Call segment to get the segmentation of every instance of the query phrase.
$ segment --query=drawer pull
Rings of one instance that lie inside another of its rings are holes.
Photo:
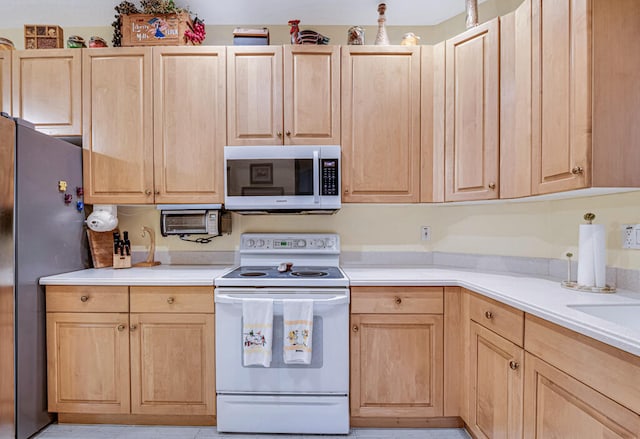
[[[490,320],[493,319],[494,316],[492,312],[490,311],[486,311],[485,313],[485,317]]]
[[[395,302],[398,306],[399,305],[402,303],[402,299],[401,298],[396,296],[395,298]]]
[[[359,327],[357,325],[353,325],[352,329],[354,333],[357,333],[359,331]]]
[[[125,329],[125,325],[124,324],[120,324],[117,326],[117,330],[120,332],[121,332]]]
[[[519,363],[517,361],[513,360],[512,359],[509,363],[509,365],[510,369],[515,370],[517,370],[519,367]]]
[[[131,325],[130,327],[130,331],[135,331],[137,329],[137,325],[133,324],[135,325]]]
[[[80,299],[81,301],[82,302],[87,302],[89,299],[89,297],[84,295],[83,296],[82,295]]]
[[[169,304],[173,304],[175,302],[175,298],[174,297],[170,297],[167,299],[167,303]]]

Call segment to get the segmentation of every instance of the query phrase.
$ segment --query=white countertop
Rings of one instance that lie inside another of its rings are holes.
[[[460,286],[507,304],[516,308],[634,354],[640,356],[640,330],[611,321],[595,317],[572,308],[568,305],[640,305],[640,294],[621,290],[614,294],[601,294],[580,292],[562,288],[559,282],[527,276],[484,273],[442,268],[341,267],[349,278],[351,286]],[[155,267],[146,268],[114,269],[107,268],[82,270],[69,273],[45,277],[39,281],[44,285],[120,285],[213,286],[215,279],[233,267],[226,266],[198,265],[160,265]]]
[[[135,267],[123,269],[106,268],[82,270],[40,278],[40,285],[130,285],[163,286],[213,286],[215,278],[220,276],[230,269],[230,266],[203,265],[159,265],[152,267]]]
[[[595,317],[572,308],[567,305],[640,305],[640,294],[627,291],[619,291],[613,294],[578,292],[561,287],[559,282],[526,276],[482,273],[452,269],[424,268],[390,268],[378,267],[356,268],[342,267],[349,278],[351,286],[460,286],[577,332],[640,356],[640,331],[614,322]]]

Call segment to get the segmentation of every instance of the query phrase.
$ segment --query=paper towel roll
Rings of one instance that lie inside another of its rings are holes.
[[[579,235],[578,268],[577,282],[579,285],[593,287],[604,287],[606,283],[606,256],[605,233],[604,225],[600,224],[580,224]]]

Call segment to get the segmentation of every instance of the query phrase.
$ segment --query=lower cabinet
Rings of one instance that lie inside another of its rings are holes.
[[[564,438],[597,439],[632,438],[640,438],[640,416],[608,398],[567,374],[527,352],[526,356],[525,387],[525,439]],[[638,385],[636,381],[628,385]]]
[[[442,288],[406,288],[361,287],[352,289],[351,339],[351,386],[350,397],[352,425],[389,426],[380,420],[394,418],[418,418],[441,417],[443,413],[443,341]],[[372,423],[362,422],[363,418],[369,418]]]
[[[105,414],[115,414],[130,413],[129,387],[129,317],[127,313],[110,313],[56,312],[47,314],[48,410],[52,412]]]
[[[468,426],[477,439],[519,438],[522,436],[522,414],[523,380],[522,368],[525,350],[477,323],[472,321],[470,325],[469,380],[470,385],[469,394],[469,412]]]
[[[176,417],[189,415],[189,423],[211,423],[215,412],[214,318],[213,287],[132,287],[48,286],[47,292],[48,411],[69,415],[128,415],[123,418],[108,418],[116,422],[128,422],[133,419],[147,421],[151,418],[135,418],[135,415],[171,415],[173,423],[179,423]],[[92,422],[97,419],[77,417],[73,420]]]

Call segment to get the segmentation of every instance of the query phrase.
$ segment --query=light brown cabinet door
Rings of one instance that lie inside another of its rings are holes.
[[[154,146],[155,203],[223,203],[223,150],[226,140],[226,59],[224,47],[204,46],[200,47],[158,47],[153,49]]]
[[[3,50],[0,53],[0,112],[4,112],[8,114],[12,114],[12,88],[11,90],[12,81],[11,76],[12,52]]]
[[[108,414],[129,413],[130,408],[129,383],[129,319],[127,313],[47,313],[48,410],[51,412]]]
[[[445,201],[460,201],[498,198],[499,180],[499,36],[498,18],[468,30],[446,42],[446,85],[445,98],[446,102],[445,143]]]
[[[420,47],[399,46],[393,47],[342,46],[342,176],[343,202],[357,202],[410,203],[420,201]]]
[[[283,145],[283,92],[282,85],[283,71],[281,46],[232,46],[227,48],[227,145]]]
[[[82,121],[81,51],[72,49],[52,49],[50,50],[21,50],[13,52],[12,70],[13,100],[13,116],[24,119],[35,124],[36,129],[46,134],[64,136],[81,135]]]
[[[352,314],[351,343],[351,392],[350,396],[351,416],[356,417],[435,417],[443,415],[442,391],[443,387],[443,319],[441,315],[425,315]]]
[[[284,47],[284,143],[288,145],[321,144],[325,145],[340,144],[340,46],[319,46],[289,45]]]
[[[215,415],[214,314],[135,314],[130,315],[131,326],[131,413],[136,414],[201,415]]]
[[[591,105],[592,99],[591,78],[591,55],[590,0],[534,0],[532,6],[532,111],[532,190],[535,195],[586,187],[591,184],[590,150],[591,146]]]
[[[153,203],[153,136],[152,53],[151,48],[125,48],[101,49],[83,49],[83,175],[85,191],[85,203],[90,204],[140,204]]]
[[[509,439],[522,438],[523,377],[522,373],[524,353],[523,349],[472,321],[470,327],[469,387],[468,394],[469,402],[468,418],[468,426],[474,435],[480,439]]]
[[[599,393],[584,384],[527,352],[526,357],[525,384],[525,422],[524,439],[566,438],[593,439],[636,438],[640,437],[640,416]]]

